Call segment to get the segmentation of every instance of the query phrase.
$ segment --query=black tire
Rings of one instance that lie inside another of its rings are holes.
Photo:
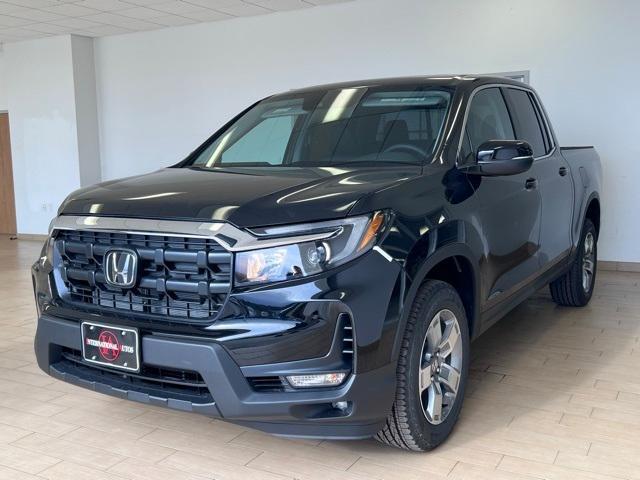
[[[597,231],[592,221],[587,218],[584,222],[576,257],[570,269],[567,273],[550,283],[550,292],[553,299],[558,305],[565,306],[581,307],[587,305],[592,297],[597,271]],[[588,289],[583,288],[583,266],[585,247],[585,241],[590,234],[593,239],[593,259],[592,276]]]
[[[458,418],[462,406],[468,373],[469,357],[469,329],[464,307],[455,289],[447,283],[428,279],[420,288],[412,305],[400,349],[397,370],[397,386],[395,400],[385,426],[377,433],[375,438],[383,443],[406,450],[425,451],[433,449],[445,440],[452,430]],[[428,421],[423,409],[419,391],[419,373],[423,346],[427,329],[434,316],[443,309],[448,309],[457,317],[460,330],[460,336],[458,341],[462,341],[462,363],[457,394],[443,423],[433,424]]]

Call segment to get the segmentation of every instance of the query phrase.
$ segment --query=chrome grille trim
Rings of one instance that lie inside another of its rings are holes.
[[[317,240],[323,240],[334,235],[335,231],[316,232],[309,234],[297,232],[288,237],[259,237],[225,222],[178,221],[114,217],[60,215],[51,222],[49,229],[50,234],[60,230],[71,230],[96,231],[142,235],[154,235],[173,236],[189,238],[207,238],[215,240],[228,251],[233,252],[267,248]]]

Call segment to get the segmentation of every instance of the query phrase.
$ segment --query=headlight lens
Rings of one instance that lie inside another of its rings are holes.
[[[286,237],[282,237],[283,245],[275,247],[236,253],[235,262],[235,285],[239,286],[280,281],[312,275],[347,262],[363,254],[371,248],[388,224],[389,216],[386,212],[376,212],[372,215],[353,217],[341,220],[297,227],[293,226],[264,229],[260,234],[271,238],[285,234],[292,236],[298,236],[305,233],[326,231],[334,234],[320,240],[291,244],[287,244]]]

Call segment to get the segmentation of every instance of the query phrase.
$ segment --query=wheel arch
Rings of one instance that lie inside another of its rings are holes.
[[[480,278],[478,264],[472,251],[468,245],[461,243],[454,243],[437,250],[418,265],[414,265],[409,271],[407,289],[403,301],[399,327],[397,331],[394,347],[394,359],[398,356],[400,343],[413,302],[421,285],[428,279],[442,280],[450,284],[459,294],[464,306],[471,338],[481,330],[478,324],[480,317],[480,307],[479,296]]]
[[[583,221],[588,218],[593,222],[596,229],[596,234],[598,237],[600,232],[601,212],[600,198],[594,193],[588,201],[584,216]]]

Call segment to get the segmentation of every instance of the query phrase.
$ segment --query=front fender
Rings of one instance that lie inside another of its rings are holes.
[[[398,358],[401,343],[410,312],[418,290],[435,266],[446,259],[456,257],[466,260],[472,271],[473,298],[472,313],[470,320],[470,332],[480,331],[478,325],[474,325],[480,317],[479,287],[480,283],[479,258],[470,244],[481,241],[476,231],[463,222],[451,222],[458,234],[448,242],[442,245],[438,237],[439,228],[423,236],[407,259],[407,265],[404,272],[406,285],[400,313],[399,322],[392,352],[394,360]],[[422,255],[419,250],[424,251]]]

